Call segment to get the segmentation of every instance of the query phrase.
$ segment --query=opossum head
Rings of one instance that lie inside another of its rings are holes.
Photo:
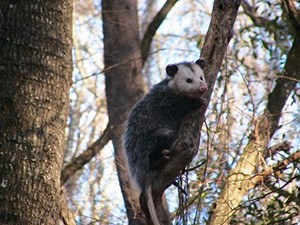
[[[195,63],[185,62],[180,63],[176,64],[171,64],[166,67],[166,72],[168,76],[169,81],[168,85],[171,90],[177,94],[185,96],[192,98],[199,98],[203,93],[207,91],[208,88],[206,82],[203,70],[205,66],[205,60],[201,58],[196,61]]]

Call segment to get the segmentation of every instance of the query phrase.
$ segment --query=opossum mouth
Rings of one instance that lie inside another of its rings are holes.
[[[196,92],[192,92],[186,93],[186,96],[192,98],[197,99],[201,97],[201,96],[205,91],[201,93],[202,92],[198,91]]]

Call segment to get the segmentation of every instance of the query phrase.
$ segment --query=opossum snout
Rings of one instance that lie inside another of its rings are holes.
[[[201,95],[202,94],[208,90],[207,86],[206,85],[202,85],[199,87],[199,91]]]

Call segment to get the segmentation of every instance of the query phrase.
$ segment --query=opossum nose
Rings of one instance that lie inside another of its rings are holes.
[[[207,89],[207,86],[200,86],[199,89],[200,94],[202,94],[207,91],[208,87]]]

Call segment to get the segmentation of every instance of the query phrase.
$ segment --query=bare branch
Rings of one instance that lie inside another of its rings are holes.
[[[273,167],[273,171],[276,172],[280,171],[284,169],[286,169],[286,168],[290,163],[294,162],[299,161],[300,157],[300,149],[298,150],[287,158],[283,160],[278,163]]]
[[[154,36],[157,30],[166,17],[167,15],[178,0],[167,0],[164,5],[154,18],[147,28],[142,40],[140,50],[141,48],[142,62],[142,66],[145,63],[149,55],[150,47]]]
[[[78,170],[82,169],[85,164],[86,164],[94,157],[99,153],[108,142],[110,140],[109,131],[110,128],[109,123],[103,132],[102,136],[90,146],[81,154],[77,157],[75,158],[63,168],[61,175],[61,185],[64,185],[72,175],[74,175]]]
[[[273,156],[279,151],[289,151],[291,148],[291,143],[287,141],[285,141],[274,145],[267,150],[265,157],[265,159],[269,158]]]

